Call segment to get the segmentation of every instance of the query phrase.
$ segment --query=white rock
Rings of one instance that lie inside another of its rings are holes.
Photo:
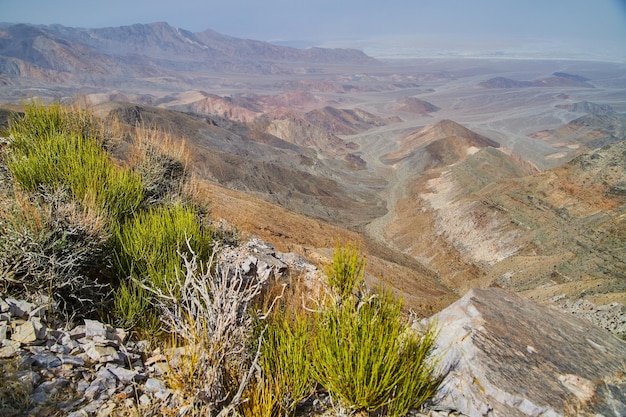
[[[534,302],[514,293],[499,289],[470,290],[465,296],[433,317],[440,330],[436,355],[442,355],[441,364],[453,367],[438,394],[438,407],[459,411],[466,415],[499,417],[520,416],[567,416],[574,406],[583,415],[601,415],[619,417],[626,415],[626,377],[623,373],[623,364],[626,357],[626,343],[587,321]]]
[[[124,384],[128,384],[134,381],[138,374],[138,371],[130,370],[125,368],[114,366],[109,366],[108,369],[118,380]]]
[[[154,378],[148,378],[148,379],[145,383],[144,388],[146,392],[153,393],[160,391],[162,391],[166,389],[165,383],[162,380]]]
[[[6,302],[9,306],[9,311],[12,317],[16,317],[23,318],[27,318],[29,314],[35,307],[35,305],[24,300],[16,300],[11,298],[7,298]]]
[[[85,336],[89,338],[101,337],[102,339],[106,340],[106,328],[104,324],[100,322],[95,320],[86,319],[84,320],[85,326]]]
[[[11,337],[11,339],[18,342],[22,344],[28,344],[37,341],[37,332],[33,323],[28,321],[20,325],[16,326]]]

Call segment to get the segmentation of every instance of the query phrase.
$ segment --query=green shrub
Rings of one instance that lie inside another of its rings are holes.
[[[404,415],[412,408],[417,407],[434,394],[439,383],[430,355],[435,339],[434,329],[428,328],[422,337],[410,331],[401,316],[401,304],[388,294],[382,294],[357,303],[346,302],[330,306],[319,319],[312,347],[313,372],[318,382],[339,399],[342,405],[351,409],[373,411],[385,408],[390,415]]]
[[[134,329],[140,332],[140,337],[149,339],[158,335],[161,333],[161,322],[156,312],[151,303],[152,295],[148,290],[135,281],[124,282],[123,280],[116,289],[114,293],[113,308],[115,315],[114,320],[116,324],[129,329]]]
[[[272,387],[278,405],[288,414],[292,414],[295,410],[297,404],[312,393],[314,388],[309,350],[312,328],[310,318],[301,313],[288,313],[278,310],[269,317],[263,340],[260,363],[267,386]]]
[[[340,298],[324,307],[317,316],[310,353],[313,365],[312,372],[317,382],[326,388],[332,396],[339,400],[340,406],[354,410],[374,411],[392,416],[404,416],[410,409],[418,407],[433,396],[442,380],[442,376],[437,370],[437,360],[431,357],[436,339],[436,330],[432,325],[419,334],[409,328],[402,314],[402,304],[388,291],[368,295],[361,287],[363,280],[365,262],[354,243],[343,247],[337,246],[332,263],[327,269],[329,284]]]
[[[12,148],[7,161],[8,168],[16,182],[25,190],[33,192],[43,187],[52,189],[67,188],[71,193],[73,199],[90,208],[104,210],[111,219],[120,219],[137,210],[144,197],[141,177],[129,170],[115,166],[105,151],[96,141],[79,136],[69,136],[57,134],[34,138]]]
[[[145,212],[139,212],[117,227],[115,231],[116,248],[115,255],[115,265],[122,279],[131,278],[132,281],[145,283],[148,287],[165,292],[169,286],[175,286],[177,282],[176,277],[182,271],[182,261],[179,251],[185,252],[187,239],[190,246],[201,260],[206,260],[212,252],[214,241],[214,235],[211,228],[204,225],[193,209],[179,204],[154,207]],[[132,287],[137,284],[129,283],[126,288],[126,293],[121,289],[116,292],[116,313],[122,324],[131,326],[135,324],[144,310],[123,305],[125,299],[141,306],[146,306],[151,296],[147,291]],[[147,300],[132,300],[127,297],[127,292],[130,291],[138,297],[147,297]]]
[[[349,297],[356,291],[357,291],[363,282],[366,262],[355,242],[341,246],[338,242],[333,257],[333,262],[327,267],[326,272],[330,286],[341,299],[345,299]]]
[[[84,138],[95,139],[100,137],[103,130],[102,123],[85,107],[74,106],[70,107],[55,103],[45,105],[41,102],[33,99],[28,102],[23,102],[24,113],[15,117],[10,123],[9,132],[14,142],[18,146],[29,147],[30,142],[46,137],[63,135],[72,136],[79,136]]]

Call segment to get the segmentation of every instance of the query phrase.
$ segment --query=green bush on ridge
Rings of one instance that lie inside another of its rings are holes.
[[[269,386],[273,388],[276,405],[288,414],[292,414],[295,410],[298,403],[312,394],[314,387],[312,371],[312,366],[309,349],[312,328],[310,318],[303,313],[278,311],[269,316],[263,339],[262,352],[260,363]]]
[[[315,311],[278,309],[269,318],[264,336],[263,352],[260,363],[264,377],[260,387],[272,387],[284,415],[292,415],[298,402],[310,395],[313,380],[326,389],[339,407],[345,410],[374,412],[378,415],[402,416],[433,397],[443,379],[443,373],[438,371],[437,360],[432,356],[437,334],[435,327],[431,325],[419,331],[411,329],[403,317],[402,303],[386,290],[371,294],[362,287],[365,263],[355,244],[337,245],[332,264],[326,269],[332,296]]]
[[[7,167],[11,181],[17,188],[6,186],[7,195],[19,193],[25,202],[17,211],[26,208],[39,219],[36,227],[23,216],[15,216],[16,208],[4,207],[0,224],[0,250],[5,257],[1,266],[12,276],[20,276],[25,290],[42,287],[41,282],[58,281],[58,285],[49,285],[49,289],[58,299],[62,281],[82,280],[94,283],[105,278],[101,286],[115,285],[114,310],[123,316],[113,320],[129,324],[146,312],[150,297],[135,281],[146,281],[159,289],[180,269],[181,261],[177,251],[189,236],[194,249],[204,258],[213,244],[213,233],[201,223],[194,211],[173,200],[170,206],[147,207],[146,197],[155,193],[144,182],[141,174],[132,169],[119,166],[112,159],[104,147],[102,122],[86,109],[69,109],[59,104],[45,105],[32,101],[24,104],[25,113],[11,121],[9,145],[3,151],[2,161]],[[75,219],[99,223],[102,238],[95,239],[85,233],[71,232],[66,226],[77,232],[81,225],[71,225],[52,205],[45,203],[53,196],[63,194],[65,201],[63,206],[73,205]],[[158,149],[150,147],[150,157],[146,161],[166,158],[169,165],[183,167],[170,156],[160,158]],[[99,291],[97,296],[83,298],[86,303],[107,301]],[[90,264],[66,266],[62,259],[84,260]],[[49,277],[34,280],[38,285],[26,282],[35,275]],[[152,326],[153,320],[142,318],[140,325]],[[177,181],[170,172],[162,181]],[[46,257],[60,262],[43,262]],[[152,203],[161,203],[160,199],[151,198]],[[160,181],[153,175],[151,182]],[[177,172],[181,181],[186,178]],[[136,131],[144,135],[148,131]]]
[[[382,293],[357,302],[345,302],[331,305],[322,314],[316,327],[316,334],[312,344],[313,373],[317,381],[339,400],[340,404],[350,409],[372,411],[386,409],[388,415],[399,416],[406,414],[410,409],[418,407],[434,394],[439,383],[430,354],[434,346],[435,337],[434,329],[428,328],[422,336],[410,331],[401,316],[401,304],[388,293]]]
[[[25,147],[25,142],[12,150],[7,162],[9,170],[19,185],[27,191],[34,192],[42,187],[50,189],[66,188],[71,192],[73,199],[90,208],[104,210],[109,218],[116,220],[121,219],[138,209],[144,198],[143,184],[140,176],[127,169],[115,166],[107,154],[96,141],[79,136],[55,135],[35,138]]]
[[[72,136],[78,136],[94,140],[99,140],[103,131],[101,122],[86,108],[78,106],[70,107],[64,106],[57,102],[45,105],[40,101],[34,99],[23,102],[24,112],[23,116],[15,118],[10,124],[9,133],[13,140],[13,148],[30,147],[31,142],[46,137],[63,135]]]
[[[411,409],[419,407],[434,395],[443,378],[437,370],[437,360],[431,357],[436,342],[436,329],[431,325],[419,333],[411,329],[402,316],[402,303],[386,290],[370,294],[359,289],[363,281],[365,261],[354,243],[342,247],[338,246],[331,265],[327,269],[328,279],[335,292],[335,296],[327,307],[316,318],[315,334],[311,344],[311,354],[315,379],[337,399],[341,406],[351,409],[382,412],[390,416],[403,416]]]
[[[347,299],[356,291],[358,291],[363,283],[365,271],[365,260],[355,242],[342,245],[338,242],[333,255],[333,261],[326,269],[326,273],[329,285],[341,299]]]
[[[116,291],[115,297],[116,313],[121,324],[131,326],[141,320],[149,305],[150,293],[139,284],[145,285],[153,290],[165,292],[169,286],[175,286],[177,281],[176,276],[182,272],[182,261],[180,253],[185,251],[187,242],[200,259],[207,259],[212,252],[215,236],[211,228],[203,225],[200,218],[191,207],[178,204],[168,206],[159,206],[151,208],[144,212],[139,212],[117,227],[114,232],[116,245],[115,256],[115,265],[121,277],[131,279]],[[134,307],[125,304],[125,300],[133,301]]]

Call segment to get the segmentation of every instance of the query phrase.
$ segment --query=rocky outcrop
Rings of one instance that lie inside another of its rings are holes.
[[[547,416],[586,415],[621,416],[626,415],[626,343],[586,321],[548,307],[534,303],[517,294],[500,289],[470,290],[464,297],[441,312],[434,318],[441,330],[438,342],[438,351],[443,365],[452,368],[439,392],[438,408],[458,411],[469,416]]]

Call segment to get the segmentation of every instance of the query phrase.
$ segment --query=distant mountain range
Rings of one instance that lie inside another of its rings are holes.
[[[52,82],[73,82],[97,85],[109,85],[115,79],[118,83],[129,77],[160,77],[182,72],[277,73],[293,71],[293,66],[303,65],[309,67],[313,64],[376,64],[376,60],[357,50],[316,48],[300,49],[275,45],[261,41],[241,39],[224,35],[211,30],[195,33],[161,22],[157,23],[95,29],[73,28],[56,25],[45,26],[26,24],[0,25],[0,85],[13,82],[15,77],[27,77]]]

